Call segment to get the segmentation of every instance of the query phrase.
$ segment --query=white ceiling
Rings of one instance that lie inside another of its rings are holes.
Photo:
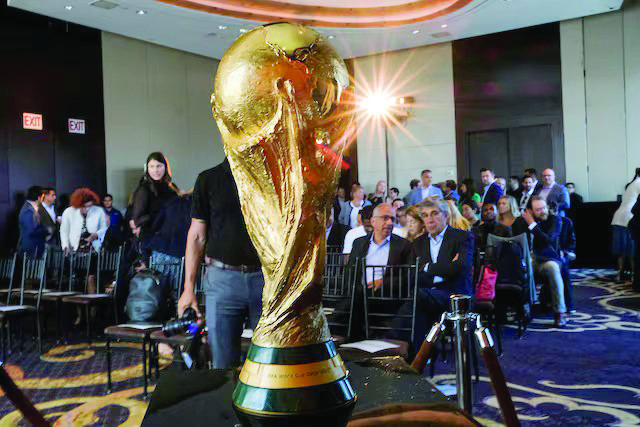
[[[349,58],[443,42],[597,14],[619,9],[624,0],[475,0],[467,6],[449,15],[434,20],[398,27],[379,29],[371,28],[355,29],[337,28],[317,29],[322,33],[333,36],[333,43],[343,57]],[[7,0],[8,5],[14,7],[70,22],[213,58],[220,58],[241,32],[252,28],[261,23],[201,12],[149,0],[109,0],[120,6],[107,10],[88,5],[95,0]],[[287,0],[291,3],[308,5],[319,4],[326,6],[357,7],[403,3],[398,0],[382,0],[375,4],[372,0]]]

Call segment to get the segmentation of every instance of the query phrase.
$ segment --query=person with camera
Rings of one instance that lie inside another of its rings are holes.
[[[228,160],[202,173],[197,178],[192,198],[191,225],[188,232],[185,259],[185,280],[183,292],[178,302],[178,316],[182,317],[187,308],[191,307],[200,315],[194,288],[200,266],[206,251],[207,265],[203,286],[206,293],[206,319],[214,369],[225,369],[240,365],[241,336],[246,321],[252,330],[257,325],[261,312],[264,280],[258,255],[250,239],[241,209],[237,189]]]

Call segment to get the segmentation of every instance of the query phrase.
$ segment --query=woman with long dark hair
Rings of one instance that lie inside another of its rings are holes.
[[[145,171],[133,195],[131,210],[131,219],[129,223],[132,232],[137,240],[138,249],[143,258],[148,258],[154,248],[148,248],[147,244],[154,233],[153,225],[157,215],[161,212],[165,205],[179,196],[179,190],[173,182],[169,162],[162,152],[154,152],[149,155],[145,164]]]
[[[617,278],[620,282],[624,277],[625,260],[629,259],[631,270],[634,275],[634,289],[640,290],[640,280],[636,279],[635,269],[637,257],[638,245],[640,242],[640,222],[634,209],[640,195],[640,168],[636,168],[634,178],[626,185],[621,204],[614,214],[611,225],[612,229],[612,254],[617,257],[618,263],[618,274]]]
[[[482,200],[481,197],[477,192],[475,182],[472,178],[467,178],[461,181],[459,188],[460,198],[459,207],[466,201],[472,201],[479,205]]]

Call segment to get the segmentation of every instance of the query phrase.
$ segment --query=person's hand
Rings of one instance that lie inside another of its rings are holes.
[[[529,225],[533,224],[535,221],[535,220],[532,213],[530,209],[525,209],[521,214],[526,223]]]
[[[95,240],[98,239],[98,235],[95,233],[93,233],[84,240],[90,243]]]
[[[367,284],[369,289],[373,288],[374,291],[376,291],[380,288],[381,288],[383,284],[383,280],[381,279],[377,279]]]
[[[198,317],[201,317],[201,314],[199,310],[196,297],[194,291],[189,291],[191,292],[185,290],[182,294],[178,301],[178,308],[177,306],[178,313],[178,317],[182,317],[183,313],[188,307],[192,307],[196,312]]]
[[[63,250],[65,256],[69,256],[71,253],[72,252],[70,247],[65,247]]]
[[[452,262],[458,261],[459,259],[459,254],[458,252],[452,260]]]

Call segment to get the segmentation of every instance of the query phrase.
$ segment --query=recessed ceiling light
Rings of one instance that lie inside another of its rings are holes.
[[[443,24],[442,23],[441,28],[446,28],[449,26],[447,24]]]
[[[69,5],[67,5],[66,4],[65,9],[69,11],[70,10],[72,10],[73,6]]]
[[[245,32],[246,34],[247,30],[243,28],[241,28],[240,27],[239,32],[244,34]]]
[[[414,30],[412,33],[415,35],[419,34],[420,32],[420,30]]]
[[[219,24],[218,29],[222,30],[226,30],[227,28],[227,26],[225,25],[220,25]]]
[[[333,39],[336,37],[333,35],[329,35],[328,37],[329,39]]]
[[[144,10],[138,10],[136,13],[139,15],[145,15],[147,12]]]

